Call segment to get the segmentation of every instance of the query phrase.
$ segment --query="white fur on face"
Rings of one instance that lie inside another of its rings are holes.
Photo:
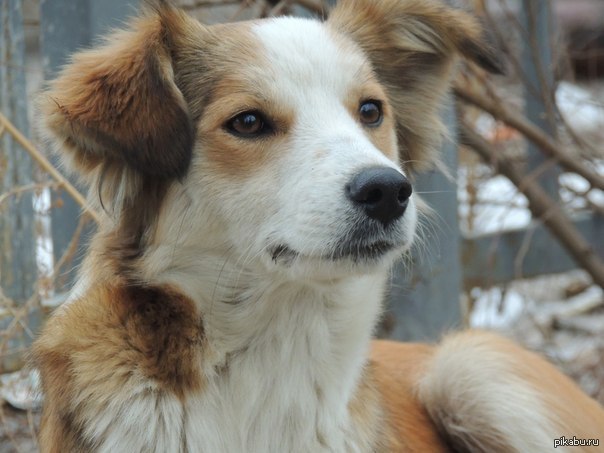
[[[323,257],[330,254],[337,244],[354,232],[353,228],[367,220],[346,197],[344,188],[353,176],[363,168],[381,166],[400,169],[385,153],[394,158],[396,145],[392,129],[389,149],[378,150],[362,126],[346,107],[347,101],[359,105],[365,95],[363,87],[369,66],[363,55],[346,42],[340,43],[320,23],[298,19],[287,19],[263,23],[255,30],[266,50],[276,82],[275,91],[283,95],[284,101],[291,105],[296,116],[289,146],[279,170],[283,183],[277,195],[278,211],[269,235],[271,242],[283,244],[301,254],[304,265],[304,257]],[[415,211],[411,207],[392,235],[400,246],[407,246],[413,234]],[[317,260],[312,258],[312,266],[317,266]]]
[[[252,30],[260,41],[263,60],[263,80],[249,81],[261,87],[271,102],[293,113],[293,122],[272,154],[268,163],[237,183],[237,190],[227,187],[222,212],[234,217],[226,222],[230,231],[230,240],[238,250],[245,244],[249,256],[259,257],[267,269],[285,270],[294,278],[339,275],[388,265],[410,245],[414,235],[416,216],[414,201],[410,201],[406,214],[386,232],[374,227],[361,228],[371,221],[346,198],[345,185],[363,168],[380,166],[401,170],[396,163],[396,143],[394,127],[384,122],[382,134],[387,137],[385,149],[378,149],[371,139],[371,134],[358,120],[349,107],[375,95],[375,80],[365,57],[352,43],[334,35],[321,23],[302,19],[286,18],[258,23]],[[359,237],[369,242],[383,240],[395,243],[395,249],[378,260],[365,262],[348,259],[330,260],[340,244],[357,241]],[[285,248],[296,254],[285,253],[283,257],[275,252]],[[387,102],[382,91],[379,95]]]

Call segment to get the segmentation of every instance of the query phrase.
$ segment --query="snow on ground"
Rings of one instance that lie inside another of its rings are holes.
[[[488,329],[504,329],[514,324],[525,312],[531,301],[515,290],[509,290],[504,292],[501,287],[488,288],[490,289],[473,288],[471,292],[471,297],[473,301],[473,306],[470,315],[470,325],[474,327]]]
[[[527,206],[527,200],[508,179],[500,175],[493,175],[491,169],[485,165],[475,165],[470,168],[462,166],[458,169],[458,186],[459,214],[462,231],[475,235],[479,235],[522,228],[526,227],[531,222],[531,216]],[[599,147],[604,139],[604,102],[589,89],[567,82],[561,81],[556,92],[556,102],[562,116],[578,137],[587,140],[597,137],[595,144]],[[588,202],[604,208],[604,192],[597,189],[589,190],[589,182],[575,173],[562,173],[559,178],[561,199],[567,209],[578,210],[588,208],[585,198]],[[498,147],[506,145],[497,141],[501,138],[511,140],[519,137],[501,133],[502,125],[494,120],[492,116],[484,113],[479,115],[473,120],[474,126],[479,133],[488,140],[495,141]],[[590,164],[597,173],[604,174],[604,160],[596,160]],[[475,198],[471,200],[469,186],[474,185],[471,189],[475,194]]]
[[[44,189],[39,193],[35,194],[33,199],[34,211],[36,218],[37,231],[36,242],[36,263],[40,277],[51,277],[54,266],[53,245],[51,237],[51,224],[50,211],[52,202],[50,189]],[[41,295],[45,298],[52,295],[52,291],[48,294],[50,288],[41,288],[41,290],[47,292]]]
[[[585,272],[577,270],[561,274],[542,276],[536,278],[511,282],[503,287],[484,289],[474,288],[470,293],[471,307],[469,322],[471,327],[495,330],[544,355],[579,383],[583,390],[604,404],[604,294],[601,288],[589,283],[590,279]]]
[[[586,197],[589,202],[600,207],[604,207],[604,191],[597,189],[593,189],[589,190],[590,186],[589,182],[579,175],[572,173],[565,173],[560,175],[559,180],[561,186],[560,191],[561,200],[566,203],[570,209],[585,209],[587,206],[584,198],[576,195],[578,194],[587,193]],[[597,173],[604,175],[604,161],[595,162],[595,169]]]
[[[528,209],[528,202],[524,196],[518,192],[516,188],[510,180],[503,176],[499,175],[480,180],[476,180],[471,183],[477,185],[476,189],[477,193],[475,204],[471,206],[468,190],[468,169],[461,166],[458,170],[458,193],[460,225],[463,231],[477,235],[522,228],[527,227],[531,220],[531,215]],[[488,171],[486,167],[482,167],[482,171]]]
[[[479,175],[469,181],[469,168],[461,166],[458,170],[458,193],[460,226],[465,233],[477,235],[513,230],[527,227],[531,221],[531,215],[526,197],[518,191],[514,184],[503,175],[491,175],[491,170],[486,166],[478,164],[478,168],[471,170]],[[578,210],[587,208],[585,199],[580,195],[587,192],[586,198],[592,204],[604,208],[604,192],[598,189],[593,189],[588,192],[590,185],[583,177],[573,173],[564,173],[559,176],[560,190],[560,197],[567,210]],[[594,168],[599,174],[604,174],[604,161],[597,161]],[[476,195],[474,200],[470,200],[470,195],[468,189],[468,184],[475,185]]]
[[[555,97],[557,106],[566,122],[570,124],[575,132],[579,134],[596,130],[600,130],[604,125],[604,105],[595,98],[591,92],[584,88],[568,82],[563,81],[558,84]]]

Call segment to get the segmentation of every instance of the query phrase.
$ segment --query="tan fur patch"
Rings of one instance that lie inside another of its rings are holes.
[[[89,451],[78,428],[89,421],[83,419],[82,404],[94,412],[100,411],[116,395],[137,394],[141,389],[154,387],[156,392],[170,394],[184,400],[188,393],[200,391],[203,384],[200,368],[202,361],[204,338],[203,324],[192,301],[170,288],[133,286],[117,282],[97,286],[80,299],[61,309],[62,313],[50,319],[33,349],[34,364],[41,370],[43,388],[46,398],[41,436],[44,443],[57,449],[52,451]]]
[[[39,350],[34,349],[33,355],[36,362],[42,372],[44,396],[46,401],[42,415],[38,441],[44,453],[55,453],[72,452],[83,453],[92,451],[92,446],[84,439],[79,424],[75,422],[75,416],[73,412],[65,408],[65,404],[74,390],[72,383],[65,380],[71,373],[70,362],[66,356],[55,350],[49,350],[38,356]]]
[[[388,101],[387,96],[379,83],[375,80],[372,74],[367,76],[366,80],[348,94],[346,105],[350,113],[353,118],[359,118],[359,113],[360,101],[373,100],[382,101],[382,106],[383,120],[380,126],[374,127],[362,126],[365,132],[376,148],[393,161],[397,161],[397,144],[395,130],[395,113],[392,109]]]
[[[359,439],[358,444],[364,447],[363,451],[374,451],[378,452],[391,451],[391,435],[388,422],[385,417],[382,407],[383,402],[378,391],[373,366],[369,365],[365,369],[358,385],[355,393],[348,406],[355,429],[355,434]]]
[[[356,85],[352,86],[348,91],[345,105],[353,118],[359,118],[360,101],[377,100],[382,101],[384,119],[382,124],[377,128],[363,127],[366,133],[376,148],[393,161],[397,161],[397,147],[395,114],[389,102],[388,95],[379,81],[373,69],[372,62],[367,61],[355,75]],[[332,29],[328,29],[329,36],[333,39],[342,54],[350,53],[354,54],[363,53],[359,45],[346,36]]]
[[[214,90],[217,101],[209,105],[207,114],[203,118],[199,126],[201,143],[209,166],[220,173],[230,176],[244,176],[260,168],[265,167],[268,162],[278,156],[278,151],[287,138],[287,133],[292,127],[294,121],[292,112],[269,100],[263,95],[250,93],[250,82],[239,79],[223,79]],[[257,111],[264,115],[269,123],[272,130],[270,134],[256,138],[237,137],[227,130],[225,123],[238,114],[248,111]]]
[[[280,144],[293,122],[293,113],[272,99],[270,95],[270,84],[265,81],[265,69],[268,62],[264,61],[259,50],[261,46],[256,36],[251,32],[252,22],[213,25],[204,29],[197,43],[181,43],[174,56],[177,82],[182,89],[198,128],[197,135],[204,157],[212,170],[229,176],[244,175],[264,165]],[[274,128],[274,133],[262,139],[237,138],[225,129],[226,123],[238,114],[248,111],[262,112]]]
[[[386,451],[391,452],[419,452],[444,453],[450,451],[437,432],[436,428],[416,394],[417,382],[433,352],[433,348],[427,345],[419,344],[406,344],[387,341],[373,341],[370,358],[370,362],[385,413],[385,422],[388,426],[387,437],[389,445]]]

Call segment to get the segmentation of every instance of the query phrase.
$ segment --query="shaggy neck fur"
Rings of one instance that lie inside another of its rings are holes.
[[[207,382],[201,392],[186,397],[184,403],[184,431],[191,451],[367,451],[374,441],[351,417],[350,408],[362,379],[372,331],[380,311],[380,302],[386,273],[340,278],[321,283],[288,279],[273,273],[259,271],[260,267],[230,257],[228,247],[192,245],[195,241],[182,231],[178,235],[174,230],[181,222],[171,222],[171,227],[164,230],[160,224],[156,237],[137,267],[143,280],[153,285],[168,285],[183,293],[194,301],[203,320],[207,348],[200,366]],[[94,266],[88,265],[84,275],[95,275]],[[180,238],[176,244],[162,235]]]
[[[207,393],[201,396],[208,408],[220,408],[208,415],[217,428],[226,419],[232,418],[240,446],[233,446],[235,450],[266,451],[320,451],[320,447],[338,451],[352,451],[345,447],[345,439],[354,439],[355,428],[349,417],[348,404],[353,397],[361,374],[378,305],[368,290],[379,293],[377,278],[364,277],[344,290],[344,286],[336,285],[320,288],[298,283],[267,284],[260,279],[240,295],[242,301],[232,305],[230,297],[209,301],[205,313],[209,341],[216,355],[215,365],[207,373],[217,370],[211,378]]]

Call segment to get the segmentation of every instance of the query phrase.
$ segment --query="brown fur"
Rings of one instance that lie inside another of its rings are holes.
[[[153,232],[153,224],[169,183],[186,172],[190,163],[194,137],[194,129],[187,104],[174,79],[171,47],[190,19],[170,7],[164,7],[162,15],[150,12],[131,23],[130,31],[119,31],[98,48],[78,53],[39,100],[39,106],[44,118],[44,126],[59,147],[68,167],[77,171],[90,186],[90,199],[94,208],[104,211],[112,220],[109,224],[111,247],[107,250],[119,261],[123,271],[128,271],[132,259],[138,258]]]
[[[287,111],[260,97],[242,90],[240,86],[244,84],[243,80],[229,78],[220,82],[214,91],[217,101],[208,106],[208,115],[203,117],[200,123],[201,142],[206,150],[207,162],[217,174],[233,177],[244,177],[257,169],[266,167],[270,159],[274,159],[278,154],[279,149],[283,147],[286,135],[293,125],[293,112]],[[233,118],[236,114],[253,110],[258,110],[264,112],[272,119],[272,124],[275,134],[253,142],[235,136],[226,131],[222,126],[225,121]],[[246,106],[246,110],[241,110],[241,105]]]
[[[101,48],[78,54],[51,85],[44,98],[42,105],[48,126],[61,141],[63,149],[70,152],[76,168],[84,173],[110,161],[126,165],[140,172],[154,177],[167,178],[183,175],[189,165],[194,135],[193,127],[184,98],[175,83],[172,69],[168,35],[173,32],[156,15],[137,20],[132,26],[133,31],[119,32]]]
[[[394,447],[398,446],[398,441],[389,421],[389,414],[384,409],[383,395],[380,393],[378,385],[377,374],[371,362],[365,369],[357,388],[354,397],[349,404],[350,415],[356,421],[357,432],[355,433],[359,438],[364,440],[363,445],[366,451],[385,452],[394,452],[398,451]]]
[[[203,323],[192,301],[170,288],[133,286],[115,277],[113,283],[105,282],[87,292],[86,296],[61,309],[61,314],[50,319],[32,352],[33,361],[43,375],[43,390],[47,399],[40,434],[40,443],[48,452],[91,451],[91,446],[85,443],[81,434],[81,427],[89,422],[88,417],[105,409],[111,398],[120,395],[135,398],[138,391],[153,382],[153,393],[174,395],[182,400],[187,393],[199,391],[203,384],[198,364],[202,362],[204,339]]]
[[[372,71],[371,73],[364,77],[360,75],[358,76],[366,81],[363,84],[359,85],[358,90],[352,90],[349,95],[346,104],[352,118],[358,118],[359,114],[359,99],[368,100],[372,99],[377,100],[386,100],[382,104],[382,108],[383,120],[380,127],[370,128],[366,128],[366,132],[374,145],[388,157],[393,160],[396,160],[398,151],[397,147],[396,136],[393,132],[395,129],[395,114],[391,106],[388,101],[388,97],[381,86],[377,81]],[[360,95],[362,91],[364,96]]]
[[[428,345],[416,344],[405,344],[388,341],[373,341],[370,358],[374,376],[381,398],[385,413],[385,422],[391,432],[390,447],[387,451],[394,452],[429,452],[436,453],[449,451],[446,445],[437,432],[436,427],[432,422],[417,395],[417,384],[427,363],[434,353],[434,348]]]

